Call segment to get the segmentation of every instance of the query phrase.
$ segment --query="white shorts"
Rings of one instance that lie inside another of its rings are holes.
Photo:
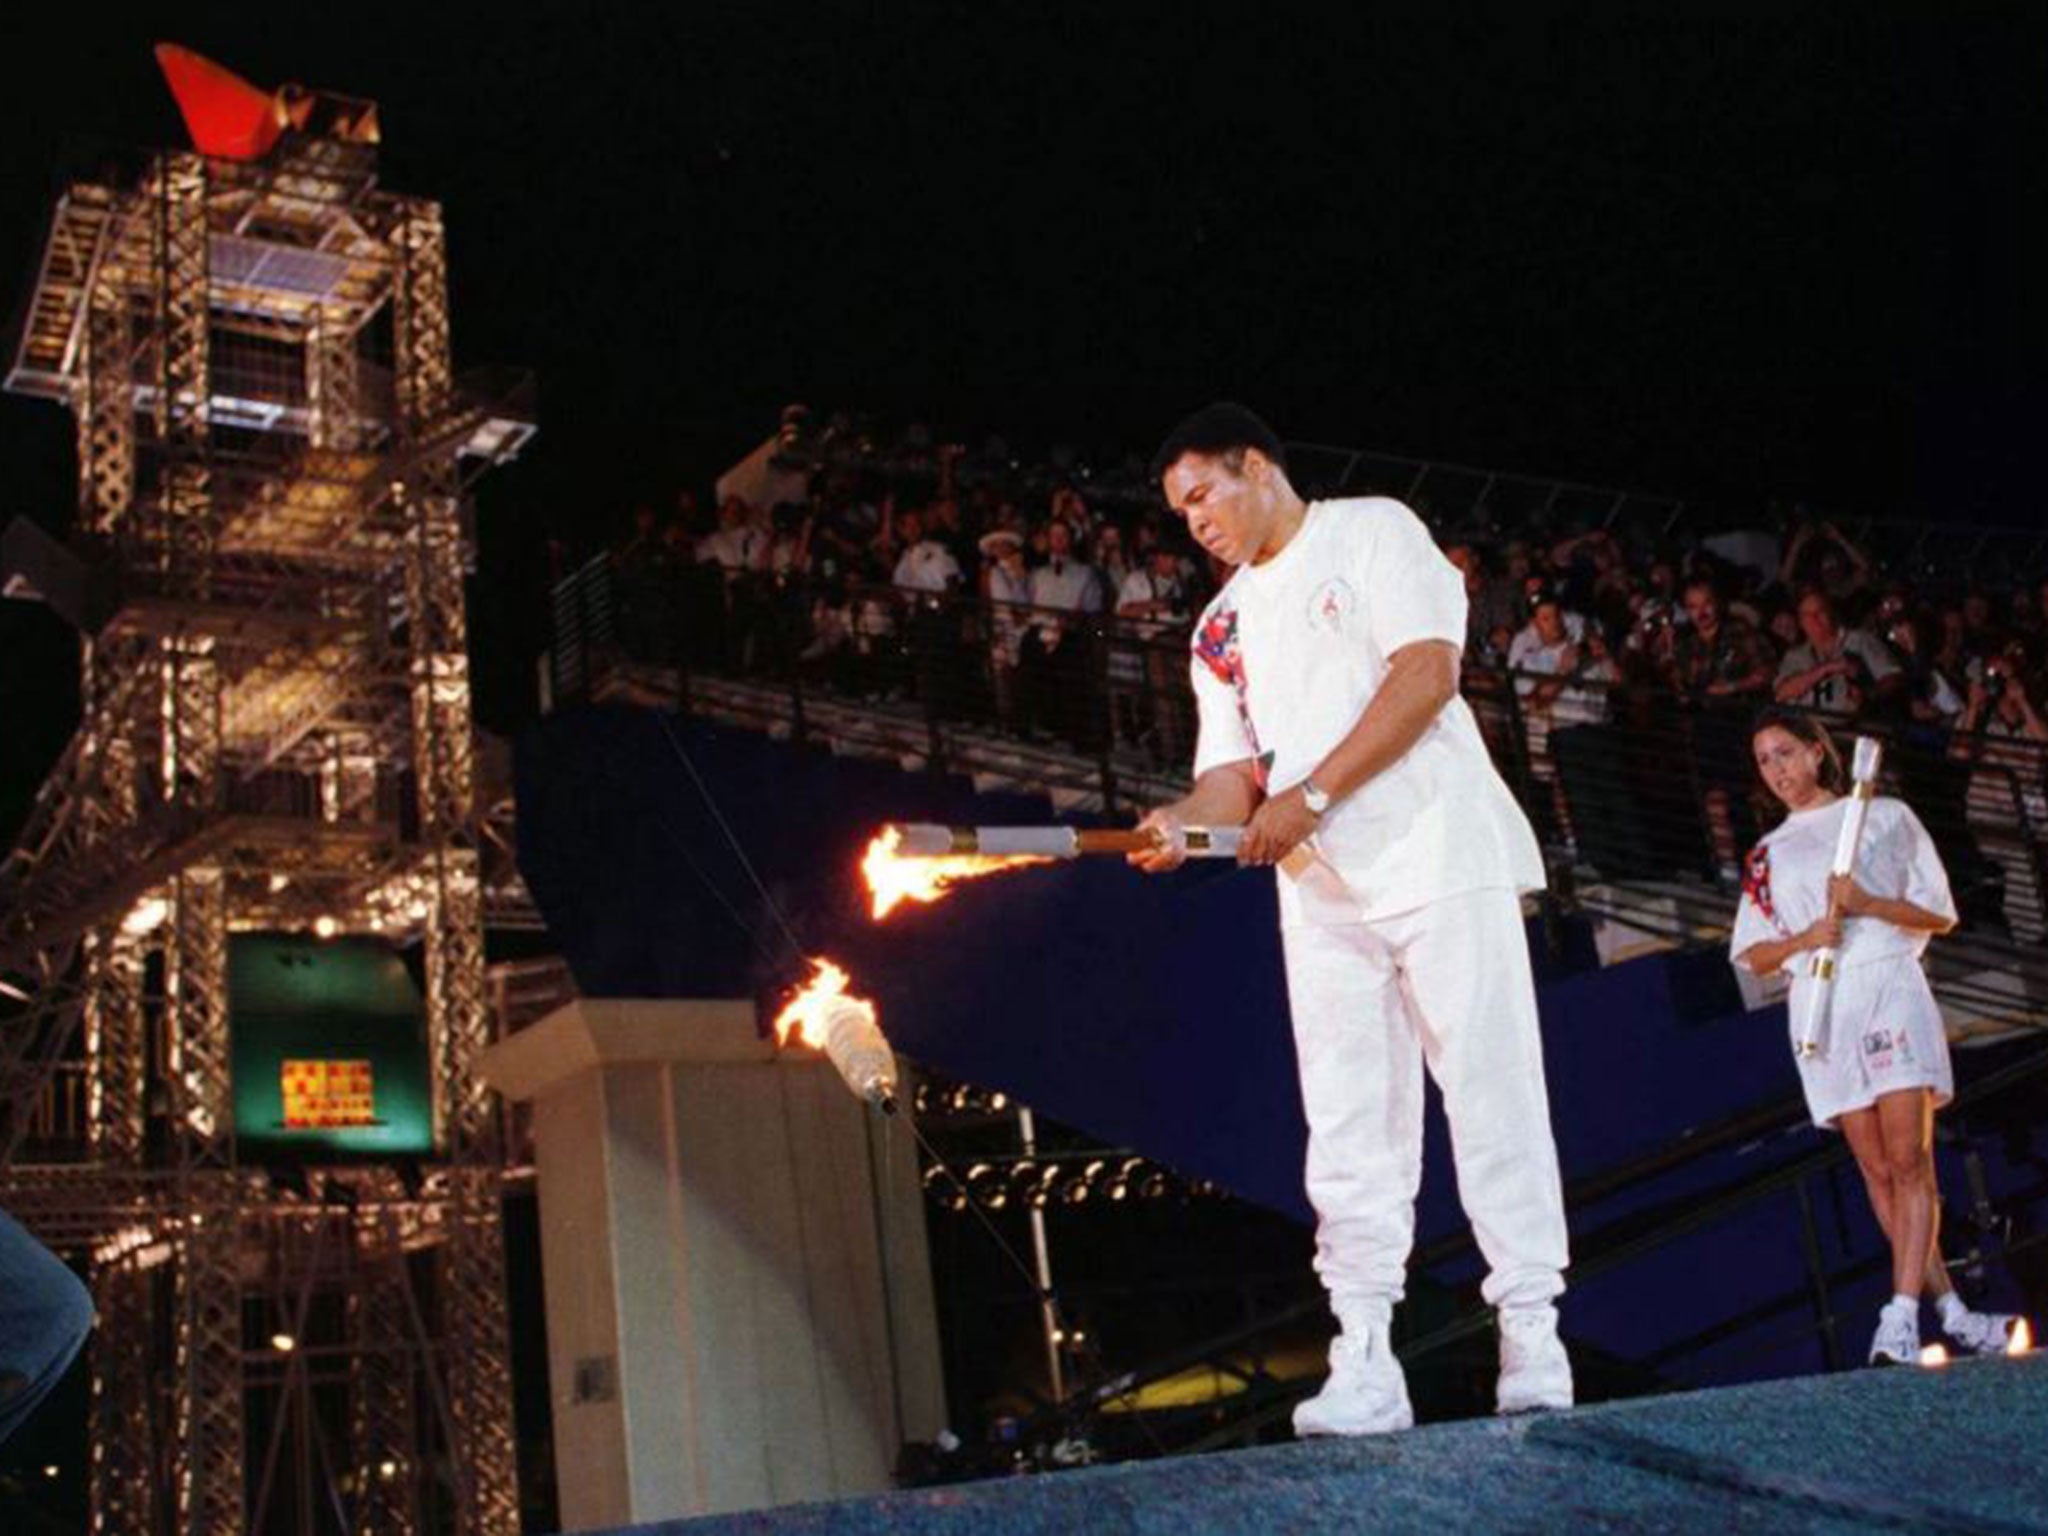
[[[1918,1087],[1933,1088],[1937,1107],[1953,1098],[1953,1076],[1941,1014],[1917,957],[1902,954],[1842,969],[1833,982],[1827,1022],[1821,1036],[1825,1055],[1796,1059],[1811,1116],[1818,1126],[1833,1129],[1840,1114],[1870,1106],[1882,1095]],[[1805,989],[1815,983],[1802,976],[1795,981],[1791,1011],[1795,1032]]]

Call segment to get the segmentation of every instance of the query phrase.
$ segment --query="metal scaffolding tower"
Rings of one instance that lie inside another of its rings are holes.
[[[519,395],[453,372],[444,237],[438,205],[379,188],[375,145],[290,131],[262,159],[237,161],[169,151],[60,195],[7,387],[68,405],[77,416],[79,504],[68,543],[17,520],[0,552],[7,592],[46,600],[82,633],[82,720],[0,873],[0,1202],[62,1249],[88,1252],[100,1323],[92,1346],[91,1525],[99,1533],[510,1531],[519,1529],[499,1198],[504,1160],[495,1110],[472,1066],[491,1035],[482,940],[496,861],[479,802],[463,597],[470,477],[517,454],[533,428]],[[410,1167],[353,1165],[284,1177],[239,1158],[231,1098],[227,966],[231,933],[375,934],[423,957],[436,1155]]]

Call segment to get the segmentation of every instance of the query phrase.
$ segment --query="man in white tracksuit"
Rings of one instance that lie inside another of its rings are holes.
[[[1387,1342],[1391,1309],[1402,1294],[1421,1172],[1424,1063],[1440,1087],[1450,1127],[1460,1191],[1489,1271],[1482,1293],[1500,1311],[1500,1412],[1570,1406],[1572,1379],[1555,1320],[1568,1248],[1520,895],[1545,883],[1534,834],[1493,767],[1457,681],[1467,616],[1464,583],[1411,510],[1387,497],[1304,503],[1287,480],[1282,446],[1269,427],[1240,406],[1214,405],[1188,419],[1168,439],[1155,463],[1168,501],[1206,550],[1236,571],[1196,624],[1191,671],[1201,719],[1192,792],[1142,822],[1169,835],[1180,825],[1244,825],[1243,862],[1286,866],[1279,893],[1289,995],[1309,1137],[1305,1186],[1318,1218],[1316,1266],[1341,1327],[1324,1391],[1295,1411],[1299,1434],[1361,1434],[1403,1428],[1413,1421],[1403,1376]],[[1179,863],[1170,842],[1131,861],[1151,872]]]

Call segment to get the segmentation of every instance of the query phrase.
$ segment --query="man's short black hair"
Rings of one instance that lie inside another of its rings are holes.
[[[1257,415],[1242,405],[1227,401],[1211,403],[1184,419],[1169,433],[1152,460],[1149,473],[1154,483],[1162,479],[1165,472],[1187,452],[1222,458],[1235,470],[1241,468],[1245,451],[1254,448],[1284,472],[1286,468],[1285,448],[1277,434]]]

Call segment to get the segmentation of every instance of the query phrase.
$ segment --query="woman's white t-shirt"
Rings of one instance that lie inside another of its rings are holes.
[[[1283,550],[1264,564],[1242,566],[1204,611],[1193,632],[1191,674],[1201,719],[1194,773],[1249,759],[1261,766],[1261,782],[1277,794],[1303,780],[1354,726],[1386,677],[1392,654],[1424,639],[1464,644],[1467,601],[1463,580],[1412,511],[1394,499],[1373,497],[1310,503],[1304,523]],[[1492,764],[1467,703],[1457,696],[1444,707],[1406,755],[1328,810],[1314,835],[1322,855],[1343,876],[1343,899],[1324,899],[1291,879],[1279,881],[1283,926],[1379,920],[1474,888],[1539,889],[1546,883],[1541,855],[1529,824]]]
[[[1841,824],[1852,802],[1844,796],[1823,807],[1790,813],[1782,824],[1764,837],[1745,862],[1742,897],[1730,942],[1730,958],[1738,958],[1755,944],[1781,940],[1803,930],[1825,915],[1828,883]],[[1876,896],[1904,900],[1953,921],[1956,913],[1945,869],[1929,834],[1908,805],[1890,797],[1876,797],[1871,803],[1852,873],[1857,883]],[[1881,959],[1922,955],[1931,936],[1925,931],[1910,931],[1876,917],[1852,916],[1845,919],[1837,963],[1845,967]],[[1804,955],[1788,956],[1782,968],[1797,976]]]

